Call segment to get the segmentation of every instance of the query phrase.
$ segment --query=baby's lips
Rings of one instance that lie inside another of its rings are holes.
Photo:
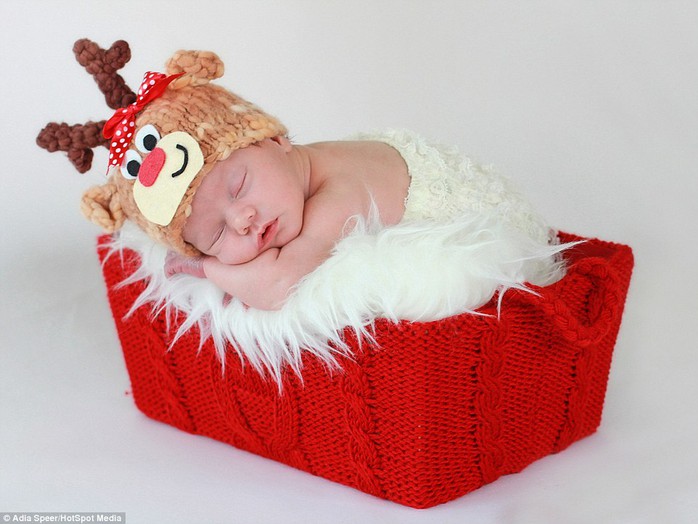
[[[265,226],[259,233],[258,238],[258,248],[260,251],[266,247],[269,243],[275,234],[278,227],[278,218],[273,221]]]

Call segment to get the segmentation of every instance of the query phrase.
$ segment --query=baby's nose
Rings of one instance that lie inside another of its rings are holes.
[[[235,215],[233,225],[238,234],[245,235],[248,233],[255,217],[256,217],[256,212],[254,208],[250,206],[245,206]]]

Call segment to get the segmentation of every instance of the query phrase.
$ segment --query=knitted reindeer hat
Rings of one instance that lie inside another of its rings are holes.
[[[130,102],[124,107],[119,107],[109,121],[72,127],[49,123],[36,140],[49,150],[65,149],[78,169],[88,170],[91,157],[90,145],[79,143],[77,148],[56,147],[45,136],[58,133],[62,126],[65,134],[79,135],[77,140],[110,147],[108,178],[105,184],[88,189],[82,199],[82,210],[86,217],[110,233],[120,229],[127,218],[139,225],[150,237],[183,254],[196,255],[199,251],[182,239],[182,230],[189,215],[194,194],[206,175],[216,163],[229,157],[232,152],[263,140],[287,134],[286,128],[277,120],[246,100],[210,82],[223,76],[223,63],[214,53],[203,51],[178,51],[167,61],[165,73],[147,72],[136,96],[120,96]],[[90,41],[77,42],[74,51],[82,65],[77,47],[80,42],[96,47],[91,53],[101,61],[100,71],[110,70],[113,79],[118,67],[104,67],[110,53],[120,56],[121,65],[130,59],[130,54],[113,52],[116,45],[128,45],[123,41],[115,43],[110,50],[104,51]],[[105,141],[83,140],[94,135],[90,130],[101,125]],[[105,96],[110,89],[102,84],[123,86],[123,82],[102,82],[94,75]],[[90,154],[85,168],[84,153],[86,146]]]

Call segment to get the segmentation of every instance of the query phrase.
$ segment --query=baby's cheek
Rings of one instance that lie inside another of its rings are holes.
[[[245,245],[241,245],[233,245],[225,246],[215,257],[221,264],[230,265],[237,265],[249,262],[255,258],[258,254],[257,250]]]

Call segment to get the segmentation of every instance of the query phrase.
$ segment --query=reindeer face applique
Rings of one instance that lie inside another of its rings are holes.
[[[131,102],[124,106],[110,104],[116,111],[108,121],[77,126],[49,124],[36,140],[50,151],[58,149],[51,140],[60,132],[76,136],[77,144],[64,149],[81,173],[89,169],[92,146],[105,145],[110,148],[108,179],[106,183],[89,189],[83,197],[81,207],[85,216],[108,232],[118,231],[126,219],[132,220],[154,239],[183,254],[195,255],[199,252],[181,238],[182,228],[191,211],[191,201],[203,178],[217,162],[225,159],[234,151],[260,141],[286,134],[286,128],[276,119],[237,95],[210,82],[223,74],[223,63],[214,53],[203,51],[179,51],[167,61],[165,73],[147,72],[138,92],[121,94],[119,100]],[[77,43],[74,50],[78,59],[94,76],[106,96],[110,85],[119,85],[123,92],[127,89],[119,75],[115,83],[93,72],[115,71],[118,67],[104,65],[109,57],[119,57],[119,68],[129,59],[130,51],[124,41],[117,42],[106,52],[91,42],[84,40]],[[96,126],[100,126],[105,140],[92,140],[86,146],[81,139]]]
[[[171,222],[187,189],[204,164],[203,154],[196,140],[185,132],[173,132],[161,138],[154,126],[146,125],[136,134],[136,139],[138,152],[130,149],[120,172],[125,178],[134,180],[133,189],[133,198],[139,210],[147,220],[157,225],[166,226]],[[141,155],[146,155],[142,160]]]
[[[160,226],[167,226],[172,220],[190,184],[204,165],[203,153],[196,139],[185,131],[175,131],[163,136],[153,124],[148,123],[136,127],[136,114],[161,95],[171,82],[183,74],[167,76],[149,71],[145,76],[136,101],[128,107],[117,110],[113,117],[104,125],[103,134],[110,139],[110,169],[116,169],[126,180],[133,181],[132,194],[135,205],[146,220]]]

